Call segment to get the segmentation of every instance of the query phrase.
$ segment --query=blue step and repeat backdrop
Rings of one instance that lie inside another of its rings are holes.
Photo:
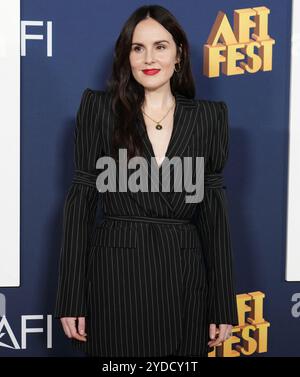
[[[216,0],[205,1],[187,0],[183,1],[157,1],[172,12],[184,28],[190,42],[192,66],[197,88],[197,98],[226,101],[229,109],[230,131],[230,156],[224,172],[228,196],[240,324],[233,329],[233,337],[211,353],[209,357],[245,357],[300,356],[300,322],[297,296],[300,301],[300,282],[286,280],[286,239],[288,175],[289,119],[292,2],[288,0],[232,0],[228,1]],[[21,52],[21,154],[20,286],[0,286],[2,309],[0,316],[0,356],[82,356],[73,349],[58,320],[53,318],[62,227],[63,204],[73,173],[73,134],[75,117],[84,88],[104,89],[111,69],[114,44],[125,21],[134,10],[145,2],[133,0],[91,0],[53,1],[21,0],[21,38],[24,43]],[[228,64],[219,62],[215,54],[216,42],[220,43]],[[216,41],[217,31],[223,25],[227,31],[227,38]],[[239,47],[235,49],[225,42],[234,36]],[[247,25],[247,13],[256,24],[256,29]],[[236,50],[241,54],[234,63]]]

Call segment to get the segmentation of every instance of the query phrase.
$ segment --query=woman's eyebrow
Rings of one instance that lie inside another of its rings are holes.
[[[155,41],[153,44],[155,45],[160,43],[165,42],[169,43],[169,41],[165,40],[161,40],[159,41]],[[137,45],[144,46],[142,43],[136,42],[131,44],[132,45]]]

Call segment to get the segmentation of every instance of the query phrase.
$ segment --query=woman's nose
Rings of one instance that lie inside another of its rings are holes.
[[[146,51],[145,60],[146,63],[152,63],[153,59],[153,54],[151,50],[147,50],[149,51]]]

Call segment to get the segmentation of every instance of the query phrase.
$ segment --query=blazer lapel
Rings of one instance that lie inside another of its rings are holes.
[[[176,104],[174,115],[173,129],[169,144],[165,156],[170,160],[174,156],[182,157],[186,148],[188,147],[190,138],[192,137],[196,125],[197,113],[197,106],[195,100],[186,97],[176,92],[175,94]],[[154,164],[157,168],[157,162],[156,162],[153,148],[147,132],[143,116],[141,115],[137,121],[138,131],[139,131],[144,149],[144,156],[147,161],[147,170],[148,176],[152,182],[154,182],[151,173],[151,158],[153,158]],[[171,199],[173,195],[170,195],[174,190],[173,182],[170,182],[170,192],[164,192],[163,190],[161,179],[159,179],[159,191],[158,193],[171,211],[174,211],[174,206]],[[165,158],[159,168],[159,172],[160,174],[164,166],[167,166],[168,162],[166,158]],[[168,169],[165,170],[166,175],[164,178],[168,180],[173,169],[171,164],[169,173],[166,173]],[[133,198],[139,198],[135,193]]]

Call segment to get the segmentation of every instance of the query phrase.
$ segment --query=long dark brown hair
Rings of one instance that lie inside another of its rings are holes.
[[[127,155],[128,159],[141,154],[142,146],[135,122],[141,115],[141,107],[144,100],[144,87],[138,83],[132,75],[129,57],[134,29],[139,22],[149,17],[153,18],[171,33],[176,44],[177,56],[181,56],[180,63],[180,71],[174,73],[170,80],[170,85],[173,96],[176,92],[190,98],[194,98],[195,94],[195,86],[191,68],[189,53],[189,45],[185,33],[174,16],[165,8],[159,5],[146,5],[135,10],[125,23],[115,44],[114,57],[111,76],[108,82],[107,91],[112,94],[112,108],[116,121],[116,126],[113,133],[112,140],[113,155],[117,159],[118,149],[122,147],[127,149]],[[179,47],[181,47],[181,54]]]

